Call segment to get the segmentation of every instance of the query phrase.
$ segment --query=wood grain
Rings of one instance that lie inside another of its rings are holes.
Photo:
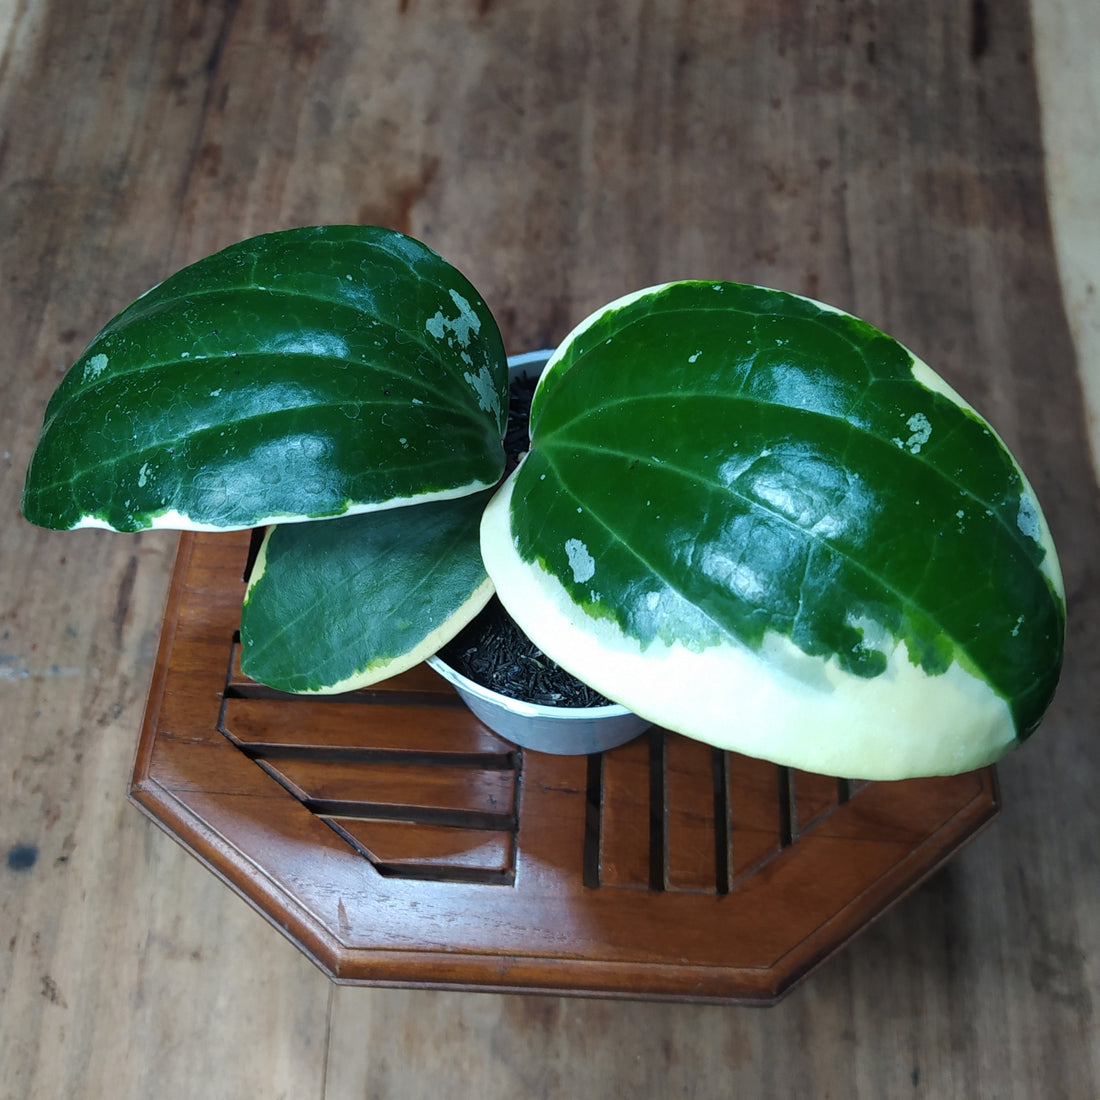
[[[420,1096],[454,1090],[544,1096],[632,1089],[642,1095],[1085,1097],[1100,1094],[1096,1006],[1100,952],[1096,714],[1098,501],[1048,220],[1030,24],[1028,4],[677,2],[561,3],[418,0],[171,0],[165,3],[19,0],[0,8],[0,323],[6,354],[0,381],[0,936],[0,1096]],[[763,1011],[329,987],[328,981],[225,888],[123,802],[175,544],[168,536],[46,535],[18,520],[18,491],[45,403],[64,366],[112,313],[179,265],[247,234],[306,222],[377,221],[414,232],[465,270],[499,315],[511,351],[553,343],[591,308],[623,291],[678,276],[741,278],[810,293],[867,317],[910,345],[987,415],[1019,457],[1049,513],[1071,600],[1067,666],[1054,708],[1034,742],[1000,769],[1005,808],[993,829],[776,1009]],[[1064,75],[1077,98],[1089,85]]]

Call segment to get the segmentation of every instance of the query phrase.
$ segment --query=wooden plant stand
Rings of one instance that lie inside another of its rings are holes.
[[[601,757],[560,757],[520,750],[492,734],[461,705],[450,687],[425,665],[367,691],[339,697],[295,697],[264,689],[239,674],[235,638],[249,536],[183,535],[130,792],[138,805],[248,901],[336,981],[349,983],[739,1003],[772,1003],[943,862],[998,812],[993,768],[950,778],[867,784],[802,773],[717,750],[659,729]]]

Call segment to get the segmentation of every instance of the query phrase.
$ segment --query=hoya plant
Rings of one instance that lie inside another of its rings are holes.
[[[339,692],[365,686],[417,664],[455,636],[496,592],[507,611],[546,654],[602,693],[656,723],[712,744],[813,771],[874,779],[960,772],[996,760],[1035,730],[1057,686],[1066,616],[1059,563],[1041,508],[1021,469],[989,424],[923,362],[878,329],[832,307],[781,291],[727,282],[678,282],[647,288],[602,307],[567,336],[545,367],[531,403],[529,451],[502,484],[509,377],[503,343],[491,312],[466,278],[424,245],[385,228],[325,225],[245,240],[178,272],[109,321],[65,377],[49,404],[22,498],[26,518],[45,527],[267,529],[241,610],[242,669],[255,679],[288,692]]]

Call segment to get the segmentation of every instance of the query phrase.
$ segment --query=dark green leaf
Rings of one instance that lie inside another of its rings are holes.
[[[335,519],[329,522],[283,525],[270,529],[258,558],[242,611],[242,670],[251,678],[281,690],[296,692],[340,692],[362,687],[413,667],[451,639],[487,602],[492,592],[478,549],[478,524],[489,494],[485,492],[464,498]]]
[[[27,477],[22,508],[32,522],[55,528],[95,525],[130,531],[155,526],[231,529],[258,525],[273,519],[333,516],[423,498],[457,495],[493,484],[504,468],[500,440],[506,415],[507,373],[499,332],[486,306],[465,278],[428,248],[394,231],[369,227],[325,226],[270,234],[236,244],[179,272],[143,296],[106,325],[66,376],[52,399]]]
[[[978,763],[1034,729],[1052,695],[1061,664],[1064,607],[1057,559],[1037,502],[1016,463],[989,426],[936,376],[894,340],[855,318],[788,294],[733,284],[669,284],[607,308],[575,332],[548,368],[533,402],[532,450],[510,487],[509,515],[487,531],[485,557],[504,603],[548,653],[612,697],[667,725],[734,748],[744,744],[740,718],[754,715],[757,752],[822,765],[833,758],[816,741],[846,744],[843,723],[880,722],[844,760],[847,768],[953,770]],[[603,633],[604,648],[637,654],[636,663],[578,666],[576,631]],[[561,632],[529,620],[553,618],[550,608],[518,596],[519,583],[541,588],[562,617]],[[756,714],[769,676],[789,713]],[[663,662],[666,655],[686,652],[729,659],[709,666]],[[955,730],[938,728],[936,692],[943,705]]]

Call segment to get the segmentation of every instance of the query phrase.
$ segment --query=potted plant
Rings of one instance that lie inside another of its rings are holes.
[[[343,691],[385,678],[432,655],[496,595],[543,652],[640,717],[719,746],[818,772],[873,779],[958,772],[993,762],[1038,725],[1058,682],[1065,624],[1064,593],[1056,552],[1034,491],[995,431],[933,371],[887,335],[842,311],[781,291],[724,282],[676,282],[635,292],[598,310],[567,336],[545,366],[531,404],[529,451],[501,484],[509,369],[492,313],[464,277],[423,244],[386,229],[327,225],[246,240],[180,271],[117,315],[94,339],[52,396],[23,491],[24,515],[47,528],[269,528],[242,608],[243,669],[256,679],[289,691]]]

